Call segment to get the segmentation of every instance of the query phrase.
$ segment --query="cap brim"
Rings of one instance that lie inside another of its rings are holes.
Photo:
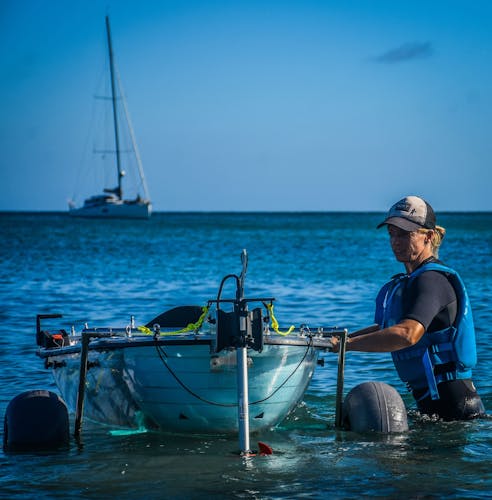
[[[419,224],[400,217],[389,217],[384,221],[377,226],[378,229],[385,225],[392,225],[397,227],[405,231],[411,232],[422,228]]]

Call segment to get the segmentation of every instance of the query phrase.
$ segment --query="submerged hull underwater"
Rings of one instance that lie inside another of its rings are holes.
[[[236,433],[238,429],[237,372],[236,349],[225,349],[218,353],[213,350],[213,335],[187,334],[157,340],[147,335],[93,339],[89,345],[85,394],[84,417],[111,426],[132,428],[147,427],[163,431],[191,433]],[[319,348],[314,347],[312,338],[293,332],[288,338],[274,334],[265,336],[265,344],[261,352],[249,350],[247,358],[249,385],[250,428],[252,432],[270,428],[280,423],[301,400],[313,375],[318,357]],[[72,341],[72,346],[40,350],[39,355],[46,359],[46,366],[52,368],[55,381],[70,410],[76,410],[80,373],[81,343]]]

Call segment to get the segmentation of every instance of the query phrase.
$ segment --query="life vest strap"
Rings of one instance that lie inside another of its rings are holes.
[[[439,393],[437,387],[437,383],[436,378],[434,374],[433,366],[430,357],[429,352],[426,348],[424,355],[422,357],[422,361],[424,368],[425,375],[426,377],[430,395],[433,401],[439,399]]]
[[[432,354],[436,354],[442,352],[453,351],[453,343],[451,342],[445,342],[438,344],[434,344],[428,347],[431,350]]]

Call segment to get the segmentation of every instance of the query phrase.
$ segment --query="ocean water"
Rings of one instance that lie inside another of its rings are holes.
[[[353,330],[372,323],[374,297],[382,284],[401,269],[392,256],[385,230],[374,230],[383,215],[371,213],[157,213],[148,221],[72,220],[65,214],[1,213],[0,222],[1,245],[0,250],[0,419],[11,399],[23,391],[42,388],[58,392],[49,373],[35,354],[35,316],[39,313],[62,313],[67,326],[125,326],[132,315],[142,325],[160,312],[175,305],[204,304],[216,295],[222,276],[241,271],[240,254],[244,247],[250,256],[245,290],[248,296],[275,296],[275,313],[282,327],[304,323],[313,326],[342,326]],[[399,435],[358,434],[335,430],[336,355],[326,352],[301,405],[281,425],[250,440],[267,442],[275,452],[267,457],[240,458],[236,437],[192,436],[149,433],[114,436],[107,427],[84,420],[82,447],[72,442],[69,450],[52,453],[0,454],[0,498],[240,498],[490,498],[492,494],[492,418],[468,422],[443,423],[421,418],[415,411],[413,401],[397,377],[388,354],[347,353],[344,392],[366,380],[381,380],[397,387],[408,407],[410,431]],[[467,285],[473,307],[477,331],[479,362],[473,378],[488,412],[492,414],[492,355],[489,346],[492,330],[492,213],[447,213],[438,218],[447,231],[440,257],[459,271]]]

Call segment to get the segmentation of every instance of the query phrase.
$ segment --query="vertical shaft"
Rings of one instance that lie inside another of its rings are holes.
[[[249,397],[248,378],[247,355],[247,347],[240,347],[236,349],[237,367],[238,404],[238,417],[239,437],[240,453],[250,453],[249,425]]]
[[[116,103],[117,99],[115,80],[115,76],[114,61],[110,29],[109,18],[110,17],[106,16],[106,25],[108,46],[110,65],[111,89],[111,93],[113,112],[113,116],[115,140],[115,145],[117,169],[118,181],[117,196],[122,199],[122,179],[123,175],[121,165],[118,124],[117,107]]]
[[[344,378],[345,355],[346,351],[347,331],[348,330],[344,330],[340,335],[339,347],[338,364],[337,382],[336,399],[336,407],[335,424],[336,428],[342,428],[342,410],[343,400]]]
[[[77,439],[80,436],[83,414],[85,391],[87,369],[88,351],[88,347],[90,338],[88,334],[82,333],[81,355],[80,360],[79,386],[77,396],[74,434]]]

